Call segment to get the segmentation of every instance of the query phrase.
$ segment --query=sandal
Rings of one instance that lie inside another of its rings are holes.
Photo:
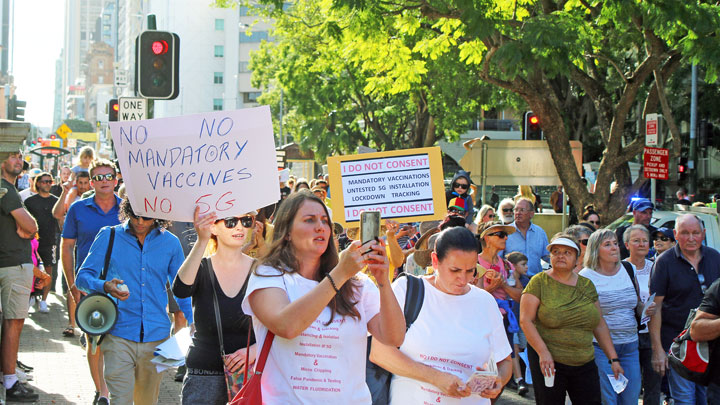
[[[73,337],[75,336],[75,332],[73,327],[69,326],[63,330],[62,334],[66,337]]]

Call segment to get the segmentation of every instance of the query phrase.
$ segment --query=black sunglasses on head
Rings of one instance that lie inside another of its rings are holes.
[[[239,222],[245,228],[250,228],[254,225],[255,218],[249,215],[241,217],[231,217],[220,219],[215,222],[216,223],[223,221],[226,228],[231,229],[235,228]]]
[[[469,185],[467,184],[461,184],[457,183],[452,186],[455,188],[468,189],[469,187]]]

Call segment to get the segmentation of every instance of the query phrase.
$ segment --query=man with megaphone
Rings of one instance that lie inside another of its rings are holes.
[[[77,320],[79,326],[88,333],[98,335],[107,331],[100,347],[104,357],[104,374],[112,404],[156,404],[162,375],[158,373],[152,361],[156,347],[170,336],[171,324],[166,311],[167,303],[166,283],[173,281],[185,257],[179,239],[166,229],[168,221],[160,220],[136,215],[127,199],[121,203],[119,216],[122,224],[101,229],[78,273],[76,280],[77,287],[90,294],[85,300],[91,299],[96,293],[107,294],[117,300],[117,316],[113,316],[112,306],[101,300],[78,305]],[[188,322],[192,324],[192,312],[190,299],[176,299]]]

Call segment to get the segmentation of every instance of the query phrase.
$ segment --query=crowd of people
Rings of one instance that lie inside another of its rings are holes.
[[[383,393],[386,403],[490,404],[508,389],[526,396],[532,387],[537,404],[638,404],[654,405],[673,400],[675,404],[720,403],[720,388],[713,384],[706,388],[683,378],[668,365],[667,352],[672,341],[683,329],[690,310],[700,307],[692,330],[696,339],[713,340],[720,335],[719,253],[704,244],[704,223],[690,213],[678,216],[673,229],[652,227],[653,202],[640,198],[631,203],[632,223],[614,230],[602,228],[601,215],[589,205],[579,217],[580,222],[551,237],[532,220],[544,208],[532,188],[520,185],[516,197],[500,199],[493,189],[487,204],[476,204],[470,175],[462,170],[452,176],[442,220],[411,224],[386,220],[377,238],[361,243],[357,227],[345,229],[333,221],[333,207],[329,178],[291,178],[280,183],[281,201],[230,218],[195,210],[193,223],[178,223],[137,215],[126,198],[119,168],[87,147],[79,151],[76,162],[53,173],[27,166],[20,152],[1,155],[3,197],[0,203],[0,294],[3,318],[0,348],[3,382],[8,402],[34,402],[39,396],[24,380],[17,354],[21,332],[30,307],[47,314],[49,292],[66,293],[68,321],[63,336],[91,340],[79,331],[74,309],[86,294],[103,293],[116,299],[118,319],[96,351],[86,343],[88,365],[95,393],[93,404],[156,404],[161,377],[151,360],[157,346],[186,325],[192,329],[192,342],[178,376],[183,404],[224,404],[241,388],[245,376],[260,377],[264,403],[381,403],[363,365],[371,363],[391,374]],[[557,188],[549,201],[552,212],[563,212],[563,189]],[[491,376],[488,384],[475,388],[481,377]]]

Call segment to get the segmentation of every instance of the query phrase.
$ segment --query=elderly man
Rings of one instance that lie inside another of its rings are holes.
[[[498,212],[498,216],[504,225],[510,224],[515,221],[513,212],[515,205],[514,200],[510,198],[505,198],[499,203],[497,211]]]
[[[667,353],[673,340],[683,329],[690,310],[699,306],[703,298],[703,293],[720,275],[720,253],[714,249],[703,245],[705,230],[702,223],[694,214],[684,214],[676,218],[674,233],[677,245],[670,250],[660,255],[654,265],[650,280],[650,294],[656,294],[654,301],[657,307],[657,311],[650,321],[650,335],[653,353],[652,363],[655,371],[662,375],[667,371],[671,395],[676,404],[688,404],[705,403],[705,387],[683,378],[667,366]]]
[[[632,224],[618,227],[616,231],[617,240],[620,241],[624,240],[623,235],[626,229],[633,225],[644,225],[652,236],[658,228],[650,225],[654,208],[654,204],[648,199],[642,198],[631,203],[633,216],[633,220]],[[625,259],[630,256],[628,250],[623,243],[619,244],[620,249],[621,259]],[[655,253],[654,249],[651,248],[647,258],[651,260]]]
[[[168,300],[165,284],[173,281],[184,259],[181,243],[176,236],[166,230],[167,222],[136,215],[128,200],[123,200],[120,210],[120,219],[125,222],[116,226],[102,228],[93,242],[89,252],[78,273],[76,285],[86,292],[104,292],[118,299],[118,321],[100,346],[103,353],[105,366],[104,376],[110,393],[111,404],[157,404],[161,375],[152,362],[156,346],[169,338],[171,325],[166,310]],[[192,311],[190,299],[176,299],[188,321],[192,324]],[[106,279],[100,279],[111,240],[111,228],[115,231]]]
[[[527,276],[523,276],[521,280],[523,285],[526,285],[530,278],[536,274],[542,271],[541,259],[549,263],[549,253],[547,249],[548,239],[544,230],[531,222],[534,215],[534,206],[531,200],[522,196],[516,203],[514,209],[514,214],[515,222],[512,224],[518,231],[508,236],[505,249],[503,254],[508,254],[512,252],[521,252],[528,258],[527,267]]]
[[[0,354],[4,385],[8,402],[32,402],[38,399],[38,395],[19,381],[15,371],[21,331],[28,313],[30,292],[33,276],[33,264],[31,258],[31,247],[30,240],[38,230],[37,222],[26,210],[14,185],[17,177],[23,171],[23,161],[21,152],[1,153],[2,162],[0,167],[2,176],[1,187],[8,191],[0,200],[0,296],[4,318],[2,322],[2,337],[0,341]]]

